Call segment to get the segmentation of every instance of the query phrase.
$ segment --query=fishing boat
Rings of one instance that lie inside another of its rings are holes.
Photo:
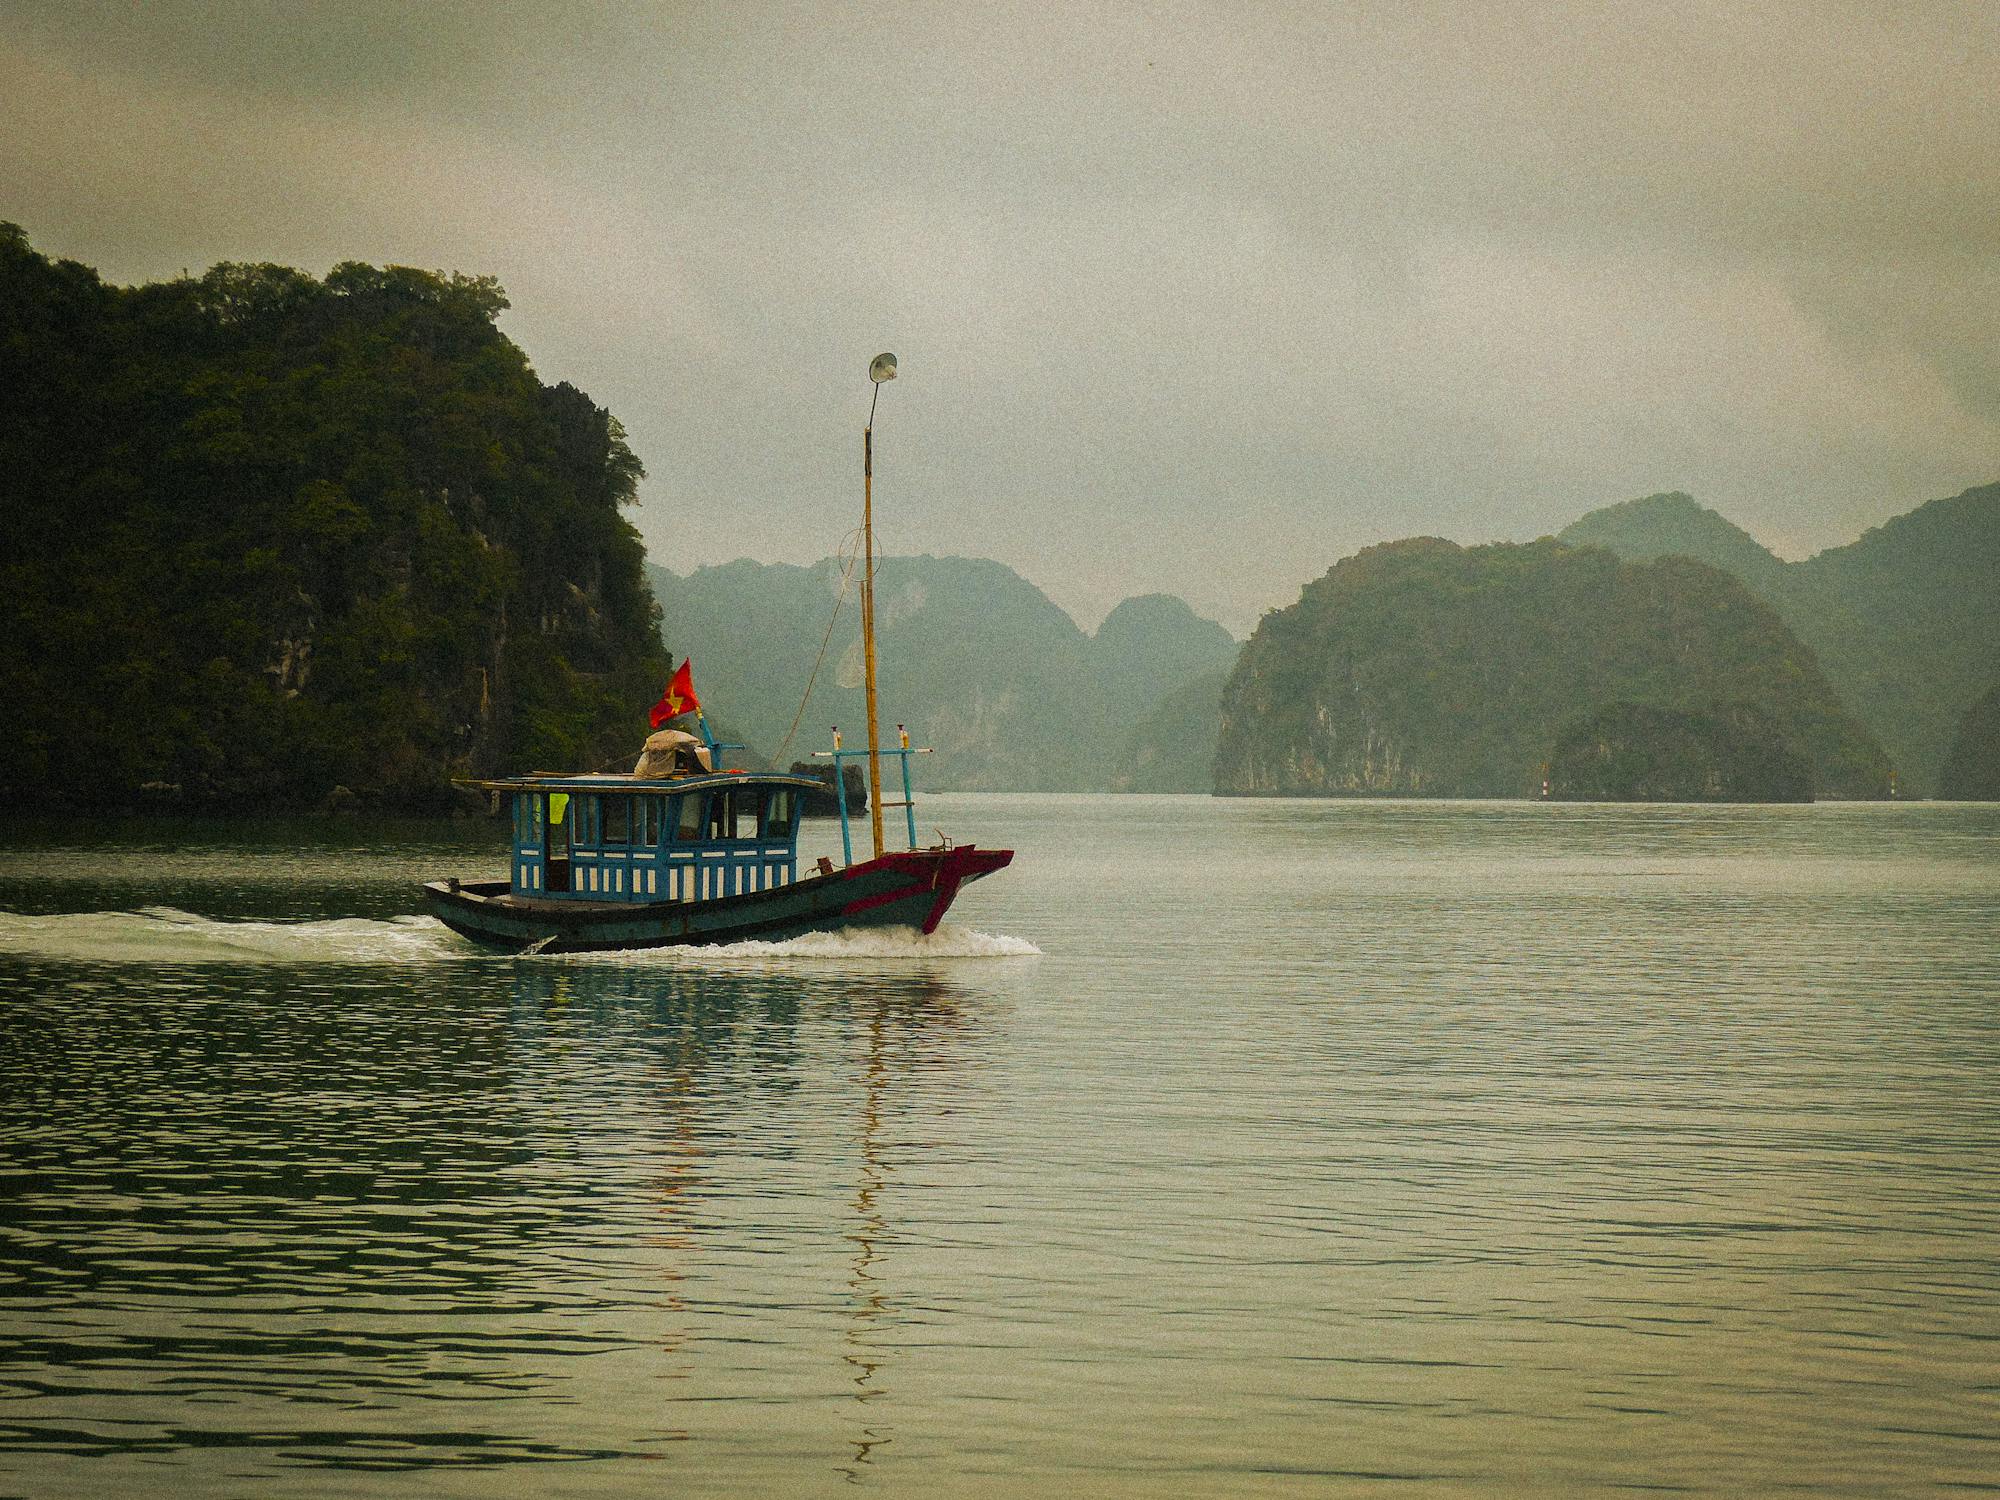
[[[867,750],[846,750],[836,729],[828,757],[841,822],[843,865],[826,857],[801,876],[797,848],[804,794],[823,785],[810,777],[721,767],[722,746],[713,737],[684,660],[653,714],[654,731],[630,774],[539,773],[471,782],[511,805],[512,829],[509,878],[502,880],[437,879],[422,886],[428,907],[447,927],[474,941],[518,951],[572,952],[781,940],[840,929],[897,926],[933,933],[963,885],[1008,866],[1013,851],[940,841],[918,848],[910,766],[915,749],[899,724],[897,746],[883,747],[878,726],[872,523],[873,400],[864,437],[863,568],[860,593],[867,728]],[[842,773],[846,761],[866,758],[873,857],[856,862]],[[882,760],[900,760],[903,809],[908,848],[885,848]],[[895,358],[885,353],[869,367],[877,400],[882,382],[895,378]],[[661,726],[692,712],[700,735]]]

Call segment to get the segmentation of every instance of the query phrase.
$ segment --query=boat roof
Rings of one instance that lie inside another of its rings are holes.
[[[563,773],[533,772],[511,777],[473,780],[465,784],[487,791],[636,792],[668,795],[749,785],[790,787],[805,790],[825,790],[825,781],[784,773],[729,769],[720,771],[661,777],[643,778],[624,773]]]

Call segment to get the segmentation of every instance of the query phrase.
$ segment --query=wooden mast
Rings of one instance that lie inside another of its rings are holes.
[[[868,421],[864,429],[864,510],[863,531],[865,562],[861,596],[862,629],[864,659],[869,798],[874,859],[880,859],[884,853],[877,690],[877,660],[874,627],[874,594],[872,512],[872,423],[882,383],[897,377],[897,361],[893,354],[884,352],[871,361],[869,375],[874,388]],[[836,759],[836,780],[840,765]]]
[[[872,540],[872,419],[875,402],[872,398],[870,420],[864,431],[864,573],[861,592],[861,614],[864,663],[869,792],[869,806],[874,857],[879,860],[884,853],[877,695],[877,663],[874,621],[873,549]]]

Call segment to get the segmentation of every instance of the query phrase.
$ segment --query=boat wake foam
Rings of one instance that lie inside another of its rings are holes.
[[[0,912],[0,952],[79,962],[156,964],[329,963],[395,964],[510,960],[514,955],[477,948],[429,916],[288,921],[221,920],[164,906],[137,910],[35,915]],[[683,947],[566,955],[533,955],[543,962],[673,963],[688,965],[802,961],[867,962],[1036,956],[1042,951],[1027,940],[945,924],[928,937],[909,927],[846,929],[778,942],[749,941],[710,947]]]
[[[787,941],[745,941],[722,945],[569,955],[570,961],[667,962],[698,965],[739,963],[745,961],[889,961],[1040,956],[1042,949],[1019,937],[990,934],[946,923],[928,936],[911,927],[877,927],[808,934]]]
[[[400,963],[464,960],[471,949],[432,917],[407,916],[384,920],[357,918],[298,921],[217,920],[169,907],[149,907],[134,911],[107,911],[34,916],[0,911],[0,952],[85,962],[176,964],[227,963]]]

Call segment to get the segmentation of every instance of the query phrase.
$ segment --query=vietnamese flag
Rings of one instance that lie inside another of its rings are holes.
[[[685,713],[699,711],[700,703],[692,684],[691,662],[685,658],[679,668],[675,671],[663,696],[650,712],[650,726],[655,729],[668,720]]]

